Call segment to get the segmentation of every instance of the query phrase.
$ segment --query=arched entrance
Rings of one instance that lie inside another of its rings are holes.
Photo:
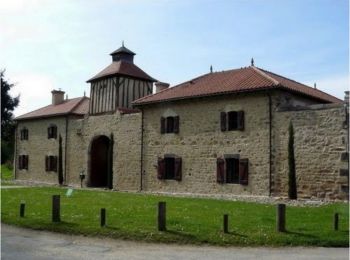
[[[112,183],[111,185],[112,177],[112,155],[111,157],[112,149],[112,143],[107,136],[102,135],[94,138],[91,143],[90,148],[90,167],[89,180],[88,182],[90,187],[107,187],[112,188]]]

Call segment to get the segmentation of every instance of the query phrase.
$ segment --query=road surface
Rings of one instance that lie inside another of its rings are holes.
[[[155,244],[108,239],[73,236],[43,231],[36,231],[14,227],[2,224],[1,229],[1,259],[6,260],[42,260],[46,259],[55,260],[61,260],[66,259],[73,260],[78,259],[91,260],[118,259],[136,260],[151,259],[161,260],[210,259],[220,260],[229,259],[238,259],[299,260],[297,259],[317,260],[348,259],[348,248],[304,248],[300,247],[286,248],[268,248],[264,247],[252,248],[230,247],[192,246],[161,244]]]

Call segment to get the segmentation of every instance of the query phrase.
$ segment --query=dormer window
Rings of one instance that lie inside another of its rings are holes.
[[[168,133],[179,133],[179,116],[171,116],[167,117],[161,117],[161,134]]]
[[[55,125],[50,125],[48,128],[48,139],[56,139],[57,137],[57,126]]]
[[[28,140],[28,129],[26,128],[24,128],[20,130],[20,140]]]

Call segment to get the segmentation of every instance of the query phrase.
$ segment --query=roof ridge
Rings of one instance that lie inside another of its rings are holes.
[[[263,70],[254,66],[250,66],[249,68],[252,68],[255,72],[259,73],[259,74],[267,79],[272,82],[275,86],[280,84],[279,82],[270,76],[266,74]]]
[[[287,80],[292,81],[303,86],[308,88],[313,91],[315,91],[322,92],[322,93],[332,97],[334,97],[340,100],[341,102],[342,100],[328,93],[316,88],[314,88],[305,84],[292,79],[286,77],[270,71],[259,68],[261,70],[265,72],[267,72],[277,76],[283,78]]]
[[[77,103],[77,104],[74,105],[71,109],[72,110],[69,110],[67,114],[70,113],[71,113],[82,103],[85,98],[88,98],[84,96],[81,97],[77,97],[80,99]]]

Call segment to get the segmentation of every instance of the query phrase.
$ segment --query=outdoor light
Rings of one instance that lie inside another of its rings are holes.
[[[85,178],[84,170],[82,171],[81,171],[79,175],[81,182],[81,189],[83,186],[83,181]]]

